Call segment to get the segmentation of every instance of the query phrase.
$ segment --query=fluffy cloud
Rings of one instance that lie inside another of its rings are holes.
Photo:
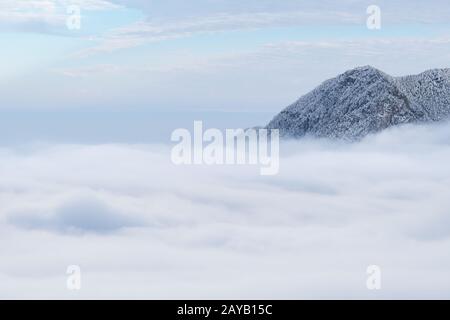
[[[41,212],[37,211],[32,213],[22,213],[16,212],[11,215],[9,222],[19,227],[30,229],[39,229],[50,230],[65,233],[82,233],[86,232],[103,233],[111,232],[138,224],[129,217],[129,212],[127,217],[111,209],[105,204],[95,198],[87,198],[67,200],[49,216],[45,211]]]
[[[343,144],[327,141],[307,140],[283,143],[280,174],[274,177],[261,177],[257,167],[207,167],[197,166],[177,167],[170,162],[169,147],[152,145],[51,145],[32,148],[2,149],[0,159],[0,262],[0,297],[44,297],[210,298],[444,298],[450,287],[449,265],[450,232],[448,227],[450,172],[447,161],[450,156],[450,125],[442,124],[434,126],[409,126],[393,129],[354,144]],[[83,288],[78,294],[65,290],[65,269],[72,264],[80,265],[83,273]],[[369,292],[365,287],[366,267],[377,263],[382,269],[382,291]]]

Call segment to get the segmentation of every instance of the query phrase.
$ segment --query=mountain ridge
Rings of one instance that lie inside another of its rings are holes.
[[[450,69],[430,69],[419,74],[399,77],[394,77],[382,71],[371,66],[362,66],[347,71],[334,78],[325,81],[317,87],[280,112],[265,128],[272,129],[279,129],[282,137],[295,138],[306,136],[352,140],[358,140],[371,133],[376,133],[393,126],[407,123],[440,121],[450,116]]]

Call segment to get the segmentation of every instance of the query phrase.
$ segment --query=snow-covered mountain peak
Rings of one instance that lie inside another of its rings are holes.
[[[393,77],[371,66],[363,66],[348,71],[332,79],[328,80],[284,110],[271,121],[267,127],[280,129],[281,134],[286,137],[299,137],[310,135],[318,137],[339,138],[354,140],[363,137],[368,134],[378,132],[386,128],[404,123],[431,121],[438,121],[448,117],[450,113],[450,69],[437,69],[426,71],[418,75],[399,77]]]

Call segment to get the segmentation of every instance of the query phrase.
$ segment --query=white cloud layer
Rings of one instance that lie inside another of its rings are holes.
[[[450,124],[435,126],[410,126],[394,129],[352,145],[310,140],[284,143],[279,177],[260,177],[257,167],[175,167],[171,162],[168,146],[98,145],[46,145],[0,150],[0,298],[65,298],[410,298],[447,298],[450,287],[450,226],[450,170],[447,162],[450,157]],[[67,265],[80,265],[82,269],[82,291],[67,292],[65,273]],[[374,264],[382,267],[382,291],[373,292],[366,289],[366,267]]]

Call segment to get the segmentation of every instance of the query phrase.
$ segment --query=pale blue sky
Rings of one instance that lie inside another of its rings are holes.
[[[394,75],[417,73],[430,68],[447,67],[450,56],[450,4],[443,0],[422,1],[354,0],[331,1],[273,0],[199,0],[187,1],[177,0],[131,1],[109,0],[2,0],[0,7],[0,39],[2,46],[0,53],[0,93],[3,101],[0,108],[12,110],[61,110],[72,109],[91,110],[144,109],[148,111],[231,111],[276,112],[324,80],[353,67],[370,64]],[[373,3],[381,7],[382,30],[368,30],[366,26],[367,7]],[[67,6],[77,4],[82,14],[80,31],[66,28]]]

